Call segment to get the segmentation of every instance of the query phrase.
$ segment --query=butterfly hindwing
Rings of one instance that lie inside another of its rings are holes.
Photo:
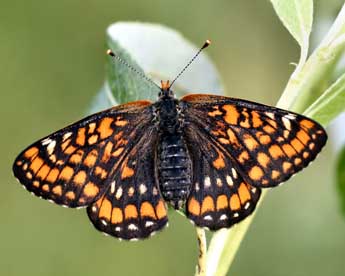
[[[198,227],[206,227],[212,230],[217,230],[221,228],[228,227],[242,220],[252,213],[259,199],[261,193],[260,189],[252,186],[247,183],[237,171],[233,165],[233,162],[228,154],[217,142],[207,138],[196,126],[190,126],[186,131],[186,139],[191,146],[193,141],[198,141],[198,147],[190,146],[189,150],[193,164],[193,185],[188,199],[186,205],[186,211],[187,217],[193,221]]]
[[[323,128],[316,122],[301,115],[273,107],[238,99],[209,95],[202,95],[196,94],[182,97],[181,104],[185,117],[186,124],[196,125],[210,139],[215,139],[230,155],[234,161],[233,165],[238,172],[249,184],[258,187],[273,187],[287,180],[294,174],[304,168],[314,159],[326,142],[327,136]]]
[[[152,113],[148,107],[151,103],[147,101],[140,101],[118,106],[90,116],[54,133],[47,137],[33,144],[23,151],[16,159],[13,166],[14,174],[27,190],[42,198],[51,200],[58,204],[62,204],[71,207],[87,206],[101,196],[109,183],[109,178],[130,148],[134,146],[146,126],[152,119]]]
[[[164,227],[167,223],[167,211],[166,206],[161,196],[155,174],[154,160],[156,137],[155,130],[148,128],[140,140],[124,159],[121,165],[112,179],[111,183],[102,197],[87,209],[89,217],[92,222],[97,229],[103,232],[119,238],[129,240],[145,238]]]

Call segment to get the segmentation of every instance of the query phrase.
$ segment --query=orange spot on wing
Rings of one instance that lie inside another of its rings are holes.
[[[68,139],[62,143],[61,146],[61,150],[64,151],[70,143],[71,141],[71,139]]]
[[[95,149],[88,153],[88,154],[84,160],[84,164],[89,167],[93,167],[95,164],[97,160],[98,154],[97,149],[96,151]]]
[[[102,162],[106,163],[107,162],[109,161],[111,154],[112,149],[113,147],[113,143],[109,141],[106,145],[104,151],[102,158]]]
[[[224,195],[219,195],[217,198],[216,204],[216,208],[218,211],[222,209],[224,209],[228,207],[228,201],[226,196]]]
[[[311,138],[304,130],[300,130],[296,135],[299,140],[305,145],[309,142]]]
[[[213,165],[216,169],[220,169],[225,167],[225,163],[223,154],[219,152],[218,158],[217,159],[213,161]]]
[[[136,205],[130,204],[125,207],[125,219],[129,219],[134,218],[135,220],[138,216],[138,212],[135,206]]]
[[[240,199],[241,203],[243,204],[247,201],[251,199],[251,197],[247,186],[243,183],[241,183],[240,188],[239,186],[238,192]]]
[[[309,129],[313,128],[315,124],[311,121],[306,119],[303,119],[300,123],[300,124],[308,129]]]
[[[121,127],[122,127],[128,124],[128,121],[124,120],[117,120],[116,122],[115,120],[115,125]]]
[[[255,166],[250,169],[249,173],[248,173],[250,178],[257,181],[258,180],[259,180],[263,177],[264,173],[262,169],[258,166]]]
[[[76,143],[81,146],[83,146],[85,143],[85,126],[84,128],[80,128],[78,131],[77,137],[76,139]]]
[[[271,142],[271,139],[269,135],[265,134],[262,133],[264,132],[258,132],[257,131],[256,136],[261,144],[267,145],[268,144]]]
[[[156,219],[156,217],[154,209],[151,203],[147,202],[143,202],[141,205],[140,210],[140,216],[143,217],[150,217],[154,219]]]
[[[206,196],[202,202],[201,213],[201,214],[205,214],[203,213],[210,211],[214,211],[215,209],[213,198],[210,196]]]
[[[41,157],[36,157],[32,162],[30,165],[30,169],[32,170],[34,174],[38,172],[39,168],[40,169],[44,162],[43,159],[39,158]]]
[[[62,189],[61,185],[59,185],[55,186],[52,190],[52,192],[56,195],[61,196],[62,194]]]
[[[74,173],[74,171],[72,167],[66,166],[62,169],[62,170],[59,177],[60,179],[64,179],[65,181],[69,181]]]
[[[222,107],[225,112],[226,110],[226,113],[224,117],[224,120],[229,124],[237,125],[238,124],[238,120],[240,115],[235,106],[231,105],[225,105]]]
[[[25,151],[24,156],[25,157],[29,159],[37,155],[39,151],[39,149],[35,147],[32,147]]]
[[[245,118],[243,122],[242,120],[240,123],[240,127],[241,126],[245,128],[250,128],[251,126],[249,122],[249,114],[247,112],[243,111],[242,110],[242,114]]]
[[[218,115],[222,115],[222,113],[223,112],[219,111],[219,107],[217,106],[215,106],[213,107],[214,111],[210,112],[208,112],[208,115],[212,117],[214,117]]]
[[[259,152],[257,156],[258,161],[262,167],[266,168],[267,166],[271,161],[271,160],[268,155],[262,152]]]
[[[275,159],[279,159],[277,158],[284,156],[284,153],[281,148],[277,145],[273,145],[269,148],[269,152],[271,156]]]
[[[119,148],[112,153],[112,156],[117,157],[120,155],[121,155],[122,151],[123,153],[124,148],[122,147]]]
[[[253,111],[251,112],[252,116],[253,127],[255,128],[260,127],[263,123],[261,119],[259,114],[257,112]]]
[[[164,200],[160,200],[157,205],[155,209],[156,209],[157,218],[160,219],[164,218],[165,216],[166,218],[167,212],[164,202],[162,201]]]
[[[91,145],[95,144],[98,140],[98,135],[96,134],[94,134],[88,138],[88,143]]]
[[[33,186],[37,188],[40,186],[40,182],[38,181],[33,181]]]
[[[96,173],[94,174],[98,176],[102,179],[105,179],[107,177],[108,173],[106,170],[99,166],[96,166],[94,172]]]
[[[79,171],[74,177],[73,180],[75,184],[79,185],[83,185],[85,183],[87,175],[86,176],[86,172],[82,170],[83,171]]]
[[[200,214],[200,205],[198,201],[193,197],[191,197],[188,202],[188,209],[189,213],[190,213],[195,216],[199,216]]]
[[[47,181],[51,183],[54,183],[56,180],[58,176],[60,171],[56,168],[52,169],[49,173],[46,178],[46,182]]]
[[[99,188],[92,182],[87,182],[89,183],[85,186],[83,191],[86,196],[89,197],[95,197],[99,192]]]
[[[280,177],[280,175],[281,175],[279,171],[275,170],[273,170],[271,174],[272,179],[276,180],[276,179]]]
[[[70,162],[76,164],[80,163],[82,159],[83,155],[84,152],[82,150],[78,150],[77,152],[70,157]]]
[[[296,153],[296,152],[293,147],[289,144],[285,144],[281,146],[283,147],[282,148],[285,153],[288,157],[291,157],[295,155]]]
[[[43,165],[39,170],[37,174],[37,178],[38,177],[42,180],[44,180],[50,171],[52,169],[47,165]]]
[[[98,216],[101,218],[105,218],[106,220],[110,221],[111,212],[112,208],[112,204],[111,203],[108,199],[104,198],[100,207],[99,214]]]
[[[238,195],[237,194],[233,194],[231,197],[229,202],[230,208],[232,211],[239,210],[241,207],[240,199]]]
[[[259,145],[257,141],[252,136],[248,134],[244,134],[243,136],[244,142],[247,148],[251,151],[255,150]]]
[[[48,184],[44,184],[42,187],[42,189],[44,192],[48,192],[49,190],[49,185]]]
[[[65,154],[72,154],[77,148],[71,145],[67,147],[64,151]]]
[[[249,160],[249,155],[247,151],[242,151],[240,155],[239,155],[237,159],[240,163],[244,163],[245,161]]]
[[[121,176],[121,180],[122,179],[128,178],[134,175],[134,170],[129,167],[126,165],[125,165],[122,170]]]
[[[68,198],[70,200],[74,200],[75,198],[75,193],[72,191],[70,191],[65,194],[66,198]]]
[[[236,136],[234,132],[229,128],[227,131],[228,136],[231,143],[236,146],[239,147],[240,145]]]
[[[268,125],[265,125],[263,128],[265,132],[271,134],[275,132],[275,130],[272,126]]]
[[[100,138],[103,139],[108,137],[113,134],[113,129],[111,128],[111,124],[113,121],[113,119],[108,117],[102,119],[97,130],[100,134]]]
[[[283,170],[286,174],[292,166],[292,164],[288,162],[284,162],[283,165]]]
[[[123,219],[123,214],[121,209],[116,207],[114,208],[113,208],[112,212],[111,223],[113,224],[117,224],[122,223]]]

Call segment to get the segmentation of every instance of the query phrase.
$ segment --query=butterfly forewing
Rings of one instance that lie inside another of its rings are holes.
[[[193,186],[186,204],[186,214],[194,223],[200,227],[206,227],[212,230],[217,230],[221,228],[228,227],[242,220],[252,213],[259,199],[261,193],[260,189],[249,185],[242,177],[235,168],[229,155],[218,142],[210,139],[201,132],[196,125],[191,125],[186,129],[185,138],[189,145],[189,149],[193,165]],[[198,146],[193,146],[194,141],[198,141]]]
[[[211,95],[201,95],[197,94],[183,97],[181,101],[186,125],[191,124],[197,126],[209,140],[214,139],[225,149],[232,159],[234,167],[243,178],[251,185],[258,187],[273,187],[286,180],[309,164],[314,159],[326,142],[327,136],[322,126],[310,119],[300,115],[280,109],[243,100]]]
[[[160,194],[157,180],[155,176],[155,167],[154,160],[157,137],[155,129],[149,127],[135,146],[129,152],[116,172],[104,195],[92,205],[88,207],[88,214],[91,220],[97,229],[101,231],[116,237],[128,240],[146,238],[156,231],[164,227],[168,220],[166,206]]]
[[[152,114],[148,101],[140,101],[118,106],[90,116],[65,128],[58,131],[31,145],[20,154],[15,161],[13,167],[14,174],[26,189],[38,196],[71,207],[86,206],[100,197],[111,181],[116,168],[121,165],[121,161],[127,153],[138,141],[147,125],[152,121]]]

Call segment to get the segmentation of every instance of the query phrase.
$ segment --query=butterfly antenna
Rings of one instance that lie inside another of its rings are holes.
[[[149,78],[142,72],[135,68],[124,60],[122,59],[111,50],[109,48],[106,53],[110,56],[115,60],[119,61],[119,62],[127,67],[141,77],[152,84],[160,89],[160,88],[154,81]]]
[[[172,82],[170,86],[171,87],[172,87],[174,83],[184,72],[193,62],[198,56],[202,51],[204,49],[208,47],[211,43],[211,41],[210,40],[206,40],[204,44],[203,45],[194,56],[180,72],[175,78]]]

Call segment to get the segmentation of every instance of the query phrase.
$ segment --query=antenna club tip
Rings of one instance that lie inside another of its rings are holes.
[[[207,47],[211,44],[211,40],[207,39],[201,49],[203,49]]]
[[[108,49],[106,52],[107,55],[112,56],[114,57],[115,55],[112,51],[111,49]]]

